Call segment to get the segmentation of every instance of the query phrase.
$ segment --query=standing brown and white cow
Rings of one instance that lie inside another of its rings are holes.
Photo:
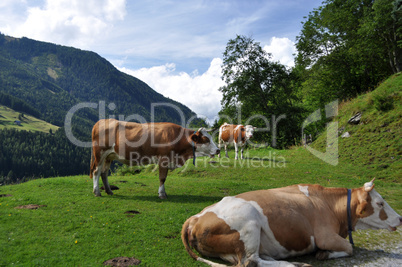
[[[221,143],[224,143],[225,149],[225,154],[228,158],[227,145],[234,142],[235,152],[235,159],[238,159],[238,146],[242,147],[241,148],[241,159],[244,159],[243,154],[244,146],[249,139],[252,138],[255,128],[257,128],[250,125],[242,126],[244,125],[236,125],[224,123],[219,130],[219,150],[221,147]],[[219,156],[220,158],[220,153]]]
[[[194,158],[198,156],[212,156],[219,154],[219,150],[205,129],[201,127],[197,132],[172,123],[148,123],[142,124],[131,122],[120,121],[113,119],[99,120],[94,126],[92,132],[92,151],[90,171],[90,177],[93,178],[93,191],[96,196],[101,196],[99,188],[99,177],[101,176],[107,194],[112,195],[113,193],[108,182],[108,172],[113,159],[128,165],[144,165],[152,163],[158,163],[159,167],[159,174],[160,186],[158,191],[159,197],[163,199],[167,197],[165,191],[164,185],[167,175],[168,169],[172,169],[183,166],[188,158]]]
[[[232,197],[225,197],[219,202],[204,209],[200,213],[189,218],[184,224],[182,230],[182,240],[186,249],[192,258],[212,266],[226,266],[199,257],[192,248],[204,256],[220,258],[238,266],[295,266],[289,262],[276,260],[311,253],[317,250],[316,257],[322,260],[350,256],[354,253],[352,246],[345,238],[354,229],[387,229],[394,232],[402,223],[402,217],[395,212],[374,189],[373,179],[362,187],[354,189],[338,188],[326,188],[319,185],[300,184],[281,188],[248,192]]]

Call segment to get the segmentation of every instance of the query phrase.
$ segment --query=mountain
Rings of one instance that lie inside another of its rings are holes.
[[[21,100],[38,111],[41,119],[58,126],[63,126],[65,117],[68,111],[75,105],[82,103],[100,104],[99,100],[105,102],[106,117],[111,115],[127,117],[136,117],[141,121],[167,121],[181,124],[183,119],[187,120],[195,115],[189,108],[158,93],[151,88],[147,84],[136,78],[121,72],[106,60],[93,52],[33,40],[26,38],[14,38],[0,34],[0,91]],[[99,110],[87,107],[74,114],[80,129],[91,127],[99,118]],[[158,105],[154,113],[154,118],[152,118],[152,103],[167,103],[162,105]],[[112,104],[113,109],[107,108]]]
[[[74,145],[66,136],[65,122],[67,114],[72,114],[71,132],[78,141],[90,141],[92,126],[101,118],[113,116],[118,119],[142,122],[173,122],[183,125],[196,114],[187,107],[156,92],[141,80],[121,72],[106,60],[93,52],[33,40],[26,38],[14,38],[0,33],[0,105],[8,107],[0,111],[1,125],[0,130],[0,183],[13,183],[39,177],[62,176],[89,173],[90,149]],[[50,123],[57,130],[37,132],[35,128],[24,125],[20,127],[11,126],[9,117],[16,116],[27,119],[29,115]],[[191,126],[204,126],[202,120],[194,119]],[[12,109],[14,115],[4,114]]]

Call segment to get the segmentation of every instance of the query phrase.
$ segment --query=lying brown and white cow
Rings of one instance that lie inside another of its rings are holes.
[[[219,150],[205,129],[201,127],[197,132],[172,123],[148,123],[142,124],[108,119],[98,121],[94,126],[92,132],[92,151],[90,171],[90,177],[93,178],[93,191],[96,196],[101,196],[99,188],[99,177],[101,176],[107,194],[112,195],[113,193],[108,182],[108,172],[113,159],[128,165],[144,165],[152,163],[158,163],[159,167],[159,174],[160,186],[158,191],[160,199],[166,198],[164,185],[167,175],[168,169],[172,169],[183,166],[188,158],[194,158],[198,156],[213,156],[219,153]]]
[[[345,188],[326,188],[319,185],[300,184],[281,188],[248,192],[232,197],[225,197],[219,202],[206,208],[198,214],[191,217],[184,223],[182,230],[182,240],[190,256],[211,266],[224,266],[199,257],[192,248],[204,256],[220,258],[238,266],[293,266],[290,262],[274,260],[315,252],[318,259],[328,259],[349,256],[353,255],[353,247],[346,238],[348,231],[348,221],[350,221],[350,231],[357,229],[387,229],[394,231],[401,225],[402,217],[395,212],[374,189],[373,179],[362,187],[349,190]],[[350,207],[350,220],[347,209],[348,203]],[[348,202],[348,190],[351,197]]]
[[[219,150],[221,147],[221,143],[224,143],[225,149],[225,154],[228,158],[227,145],[233,143],[234,143],[235,151],[235,159],[238,159],[238,146],[242,147],[241,148],[241,159],[244,159],[243,154],[244,146],[248,139],[252,138],[255,128],[257,128],[250,125],[242,126],[244,125],[236,125],[224,123],[219,130]],[[219,156],[220,158],[220,153]]]

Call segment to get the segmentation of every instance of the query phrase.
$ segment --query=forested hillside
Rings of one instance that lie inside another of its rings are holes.
[[[29,114],[57,126],[63,127],[67,113],[71,108],[80,103],[91,104],[96,108],[86,107],[79,109],[72,118],[72,132],[79,141],[89,141],[92,127],[99,118],[113,116],[124,118],[135,115],[141,121],[166,121],[178,123],[184,123],[195,114],[189,108],[158,93],[140,80],[119,71],[106,60],[93,52],[33,40],[26,38],[15,38],[0,34],[0,104],[22,113]],[[65,135],[65,129],[61,128],[53,135],[38,133],[19,132],[8,130],[0,131],[0,185],[4,181],[10,182],[30,177],[82,174],[88,172],[90,156],[90,150],[86,148],[80,148],[69,142]],[[156,108],[151,119],[152,103],[167,103]],[[173,105],[179,109],[180,113],[168,105]]]
[[[374,89],[391,75],[402,71],[402,0],[325,0],[321,6],[311,11],[302,23],[302,27],[295,44],[297,50],[294,67],[290,69],[280,63],[272,60],[272,55],[266,52],[259,42],[250,37],[239,35],[229,41],[223,55],[222,77],[227,84],[219,89],[223,94],[221,117],[214,126],[219,127],[228,117],[266,130],[257,131],[253,137],[255,141],[267,143],[275,147],[285,148],[300,143],[302,126],[305,119],[315,111],[321,110],[322,117],[326,117],[325,106],[332,101],[340,102],[351,99]],[[325,128],[328,120],[324,119],[311,124],[303,131],[315,139]]]
[[[90,150],[88,148],[84,149],[74,145],[67,139],[63,131],[59,130],[54,134],[39,132],[32,133],[27,131],[9,130],[0,130],[0,184],[7,184],[16,182],[20,182],[40,177],[63,176],[71,175],[78,172],[82,174],[89,171]]]
[[[115,104],[115,110],[105,110],[110,113],[126,116],[136,114],[144,117],[148,122],[151,118],[151,103],[169,103],[178,106],[182,111],[187,119],[195,114],[184,105],[167,98],[153,90],[145,83],[133,77],[119,71],[105,59],[93,52],[37,41],[26,38],[13,38],[0,34],[0,91],[20,99],[39,111],[42,119],[58,126],[62,126],[67,111],[74,105],[80,102],[87,102],[98,103],[104,101]],[[164,121],[181,122],[180,114],[170,108],[162,107],[156,115],[155,121]],[[83,118],[95,121],[98,115],[96,111],[85,110],[85,114],[79,114]]]

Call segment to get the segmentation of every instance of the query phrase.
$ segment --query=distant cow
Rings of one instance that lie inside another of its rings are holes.
[[[194,259],[206,263],[211,266],[224,266],[202,258],[195,253],[192,248],[204,256],[220,258],[227,261],[236,266],[294,266],[288,262],[275,260],[307,254],[316,251],[316,258],[322,260],[350,256],[354,253],[352,246],[345,238],[354,229],[387,229],[394,232],[402,223],[402,217],[395,212],[374,189],[373,179],[362,187],[354,189],[338,188],[326,188],[319,185],[300,184],[281,188],[248,192],[232,197],[225,197],[221,201],[206,208],[198,214],[191,217],[184,223],[182,230],[182,240],[187,251]]]
[[[224,123],[219,130],[219,149],[221,148],[221,144],[223,141],[225,148],[225,153],[228,158],[227,145],[234,142],[235,152],[235,159],[238,159],[238,146],[242,147],[241,148],[241,159],[244,159],[243,154],[244,146],[247,140],[251,138],[256,127],[249,125],[244,126],[242,125],[236,125]],[[219,156],[220,158],[220,153]]]
[[[107,194],[112,195],[113,193],[109,185],[107,176],[112,161],[115,160],[128,165],[143,165],[153,163],[159,164],[159,174],[160,186],[158,191],[160,199],[166,198],[164,185],[167,175],[168,169],[172,169],[183,166],[187,159],[199,156],[212,156],[219,154],[219,150],[205,129],[201,128],[197,131],[186,129],[178,125],[171,123],[148,123],[142,124],[131,122],[118,121],[113,119],[99,120],[94,126],[92,132],[92,151],[90,171],[90,177],[93,178],[93,191],[96,196],[101,196],[99,188],[99,177],[101,176]]]

